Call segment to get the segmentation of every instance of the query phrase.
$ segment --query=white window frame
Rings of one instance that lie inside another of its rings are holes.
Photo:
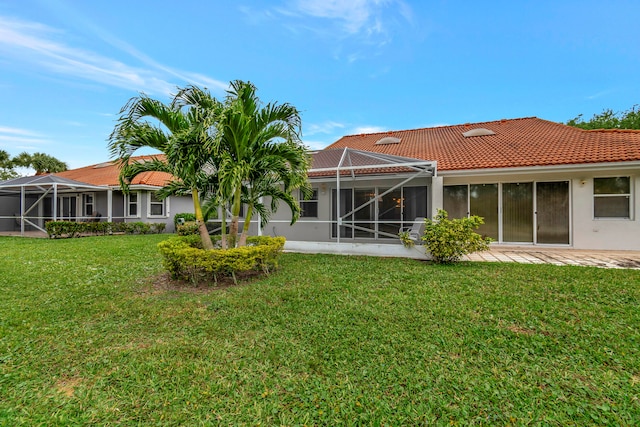
[[[633,220],[634,215],[633,208],[633,202],[632,198],[633,192],[633,180],[631,176],[620,175],[622,176],[602,176],[593,178],[592,201],[592,214],[594,220],[617,220],[628,221]],[[629,213],[627,217],[619,216],[610,217],[596,216],[595,207],[595,199],[601,199],[608,198],[611,197],[626,197],[628,201],[628,211]],[[612,178],[625,178],[629,180],[629,193],[615,193],[597,194],[595,193],[596,181],[598,179],[610,179]]]
[[[94,216],[96,213],[96,204],[95,193],[83,193],[82,196],[82,216],[87,217]],[[91,213],[87,212],[87,206],[91,206]],[[89,203],[87,198],[91,198],[91,202]]]
[[[150,190],[147,194],[147,218],[167,218],[169,214],[169,201],[170,197],[165,198],[165,199],[152,202],[152,197],[156,193]],[[152,205],[162,205],[162,214],[158,215],[154,215],[150,212],[152,212]]]
[[[301,211],[300,218],[318,218],[318,208],[319,188],[312,188],[313,193],[316,197],[306,200],[305,200],[301,190],[298,190],[298,201]],[[309,215],[303,215],[304,212],[302,208],[304,202],[306,204],[315,203],[316,207],[316,215],[313,216]]]
[[[139,191],[133,191],[125,195],[125,218],[141,218],[141,213],[140,204],[141,192]],[[129,197],[133,194],[137,195],[135,203],[136,207],[136,215],[131,215],[130,207],[132,203]]]

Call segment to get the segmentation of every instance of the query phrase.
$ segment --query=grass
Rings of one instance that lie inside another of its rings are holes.
[[[0,425],[439,425],[636,425],[640,419],[640,271],[579,267],[478,263],[438,266],[411,260],[319,255],[284,254],[280,269],[270,276],[240,286],[211,291],[191,288],[180,290],[157,287],[151,279],[162,271],[156,245],[164,236],[151,235],[52,240],[0,238]]]

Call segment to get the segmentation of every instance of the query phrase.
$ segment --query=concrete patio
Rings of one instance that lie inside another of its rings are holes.
[[[471,254],[462,259],[472,261],[501,262],[513,262],[529,264],[540,264],[544,263],[558,265],[591,266],[609,268],[640,269],[640,252],[635,251],[580,250],[568,248],[561,248],[514,246],[492,246],[490,251]]]

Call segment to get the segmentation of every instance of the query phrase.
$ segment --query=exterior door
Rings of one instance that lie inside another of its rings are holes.
[[[533,199],[533,183],[523,183],[502,183],[502,223],[503,241],[510,243],[533,243],[533,222],[534,218]]]
[[[537,243],[548,244],[570,244],[570,212],[569,181],[561,181],[559,182],[536,182],[536,229]]]
[[[60,196],[58,204],[58,215],[60,219],[65,220],[75,220],[77,216],[77,198],[74,194],[74,196]]]

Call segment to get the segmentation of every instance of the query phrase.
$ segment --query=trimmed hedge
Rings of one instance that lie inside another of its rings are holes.
[[[173,279],[187,280],[195,284],[212,281],[217,284],[220,278],[231,277],[237,284],[237,273],[260,272],[267,274],[278,266],[278,258],[283,248],[285,241],[284,237],[254,236],[248,237],[247,246],[238,248],[203,250],[199,236],[190,235],[174,237],[159,243],[158,248],[163,257],[163,265]],[[217,241],[220,236],[212,236],[212,240]]]
[[[166,223],[154,223],[134,222],[130,223],[118,222],[84,222],[62,221],[48,221],[45,226],[47,232],[50,238],[70,238],[88,235],[107,235],[115,233],[136,234],[158,234],[163,232],[166,227]]]

